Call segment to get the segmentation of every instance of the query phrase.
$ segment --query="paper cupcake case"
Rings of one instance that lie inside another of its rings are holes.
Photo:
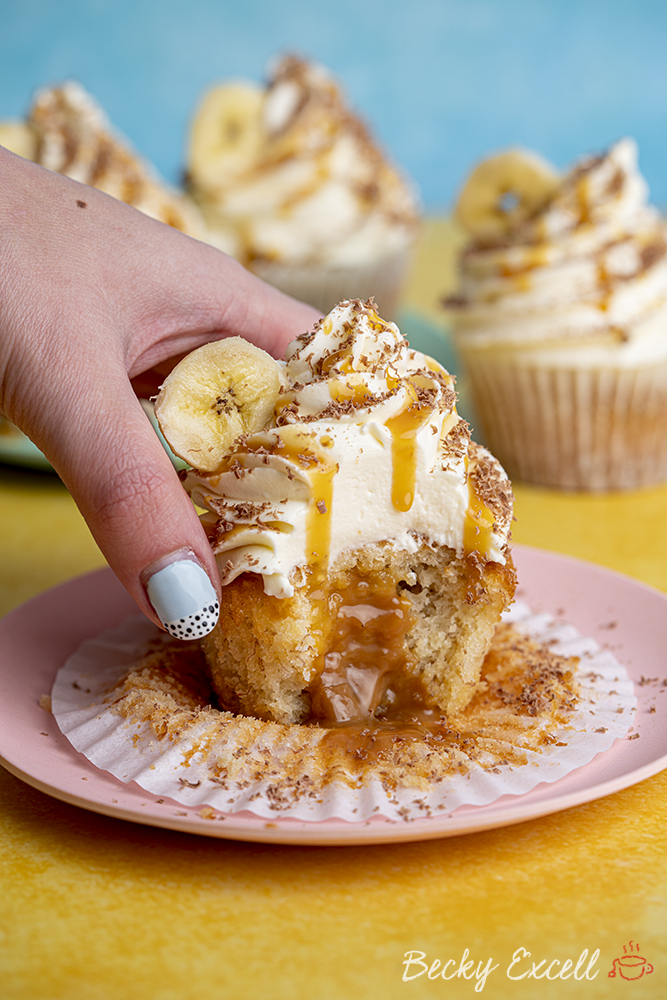
[[[565,489],[597,491],[633,489],[667,481],[667,362],[640,369],[560,369],[514,363],[495,353],[461,351],[473,388],[475,401],[487,444],[513,479]]]
[[[221,713],[201,717],[183,736],[159,738],[149,724],[128,721],[114,709],[114,690],[150,642],[160,641],[161,633],[143,618],[129,618],[120,626],[84,643],[59,671],[52,692],[52,707],[57,723],[72,745],[94,764],[124,782],[134,781],[147,791],[190,807],[202,807],[229,814],[245,811],[269,819],[279,816],[314,821],[335,817],[352,822],[364,821],[375,814],[402,821],[444,811],[449,813],[463,805],[486,805],[507,794],[521,795],[543,782],[552,782],[585,765],[629,731],[637,703],[626,671],[612,654],[547,614],[533,614],[527,606],[517,603],[506,618],[522,631],[564,656],[580,657],[576,677],[582,696],[575,712],[539,751],[519,747],[524,763],[489,767],[483,753],[476,761],[466,761],[464,753],[454,773],[434,774],[429,782],[406,779],[389,786],[381,773],[362,783],[337,775],[312,780],[309,775],[324,777],[320,743],[327,731],[309,726],[284,726],[224,714],[223,732],[220,728]],[[225,780],[213,776],[211,761],[225,766]],[[237,746],[242,744],[251,751],[240,755]]]

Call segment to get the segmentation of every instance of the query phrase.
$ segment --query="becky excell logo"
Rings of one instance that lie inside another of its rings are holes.
[[[505,974],[510,980],[539,979],[557,979],[594,980],[601,970],[596,967],[601,952],[598,948],[590,954],[588,949],[584,949],[577,960],[567,958],[535,959],[527,949],[520,947],[513,953],[512,958],[504,967]],[[428,958],[425,952],[417,950],[408,951],[404,955],[402,980],[405,982],[425,976],[429,979],[463,979],[475,981],[474,992],[482,992],[487,980],[501,965],[492,959],[476,961],[466,947],[460,960],[452,958],[444,962],[436,958]],[[639,945],[631,941],[623,947],[624,954],[614,959],[608,978],[619,976],[626,980],[636,980],[653,972],[653,966],[639,952]]]
[[[539,957],[535,959],[527,949],[520,947],[513,953],[511,961],[504,968],[507,978],[514,980],[535,979],[566,980],[572,977],[577,980],[595,980],[600,970],[595,969],[601,950],[597,949],[589,956],[589,949],[584,949],[577,960],[554,958],[550,960]],[[451,958],[443,963],[440,959],[428,959],[425,952],[415,950],[404,953],[404,970],[402,978],[404,982],[426,975],[428,979],[440,979],[451,980],[457,978],[476,981],[473,991],[481,993],[489,976],[500,967],[500,963],[495,964],[492,958],[476,962],[470,955],[470,951],[466,948],[460,961]]]
[[[613,978],[619,975],[624,979],[629,980],[637,980],[644,975],[654,972],[653,967],[644,957],[639,954],[639,944],[635,943],[631,940],[627,946],[624,945],[624,955],[614,959],[612,967],[607,976]]]

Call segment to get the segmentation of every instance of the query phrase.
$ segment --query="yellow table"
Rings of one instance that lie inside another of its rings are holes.
[[[302,848],[250,845],[199,838],[112,820],[62,804],[34,790],[0,768],[0,999],[7,1000],[212,1000],[242,997],[265,1000],[342,1000],[473,996],[478,965],[496,965],[483,986],[484,995],[498,1000],[525,997],[667,997],[667,772],[602,800],[553,816],[492,832],[433,842],[360,848]],[[667,591],[667,487],[599,498],[518,486],[514,540],[599,562]],[[8,469],[0,470],[0,615],[54,584],[104,563],[65,489],[53,476]],[[437,297],[451,286],[451,234],[445,221],[430,224],[405,299],[441,323]],[[519,947],[533,956],[510,971],[515,976],[543,960],[576,961],[584,950],[601,949],[596,979],[510,980],[506,971]],[[425,952],[427,962],[454,960],[447,973],[457,972],[467,948],[474,978],[402,980],[405,952]],[[606,977],[613,961],[632,938],[656,971],[634,983]]]

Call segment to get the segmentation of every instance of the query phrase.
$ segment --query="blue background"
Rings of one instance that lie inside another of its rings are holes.
[[[582,152],[600,149],[624,134],[634,135],[640,146],[640,161],[657,204],[667,207],[667,3],[663,0],[401,0],[188,0],[0,0],[0,119],[23,116],[34,88],[67,78],[78,78],[102,104],[113,121],[171,182],[180,178],[188,119],[202,90],[212,81],[240,75],[260,79],[269,56],[287,49],[317,58],[330,67],[343,83],[351,102],[371,124],[385,147],[415,177],[428,211],[446,210],[472,161],[489,151],[512,143],[534,147],[562,167]]]

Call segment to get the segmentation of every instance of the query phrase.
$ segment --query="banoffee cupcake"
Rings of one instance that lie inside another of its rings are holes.
[[[217,627],[204,641],[213,685],[223,708],[283,723],[321,721],[327,724],[400,717],[402,706],[450,714],[464,708],[478,688],[481,668],[499,619],[514,597],[515,579],[509,547],[512,498],[508,477],[490,453],[470,441],[468,427],[456,412],[453,379],[437,362],[410,348],[395,325],[380,319],[372,303],[355,300],[342,302],[310,332],[295,339],[281,364],[238,338],[205,346],[183,360],[168,377],[155,406],[159,422],[173,449],[194,467],[184,480],[193,501],[202,508],[223,583],[223,609]]]
[[[343,298],[375,296],[384,315],[392,315],[418,227],[418,206],[412,187],[385,157],[359,119],[348,109],[338,86],[323,67],[289,55],[276,63],[266,88],[246,81],[216,86],[203,99],[192,125],[187,172],[190,189],[207,219],[211,241],[270,283],[326,312]]]
[[[198,209],[187,196],[170,188],[149,165],[133,151],[128,141],[113,129],[101,107],[81,85],[70,81],[59,86],[44,88],[37,93],[25,122],[0,123],[0,143],[23,157],[79,182],[94,187],[195,238],[205,238],[206,228]]]
[[[486,442],[513,478],[553,487],[599,491],[640,487],[667,480],[667,247],[664,221],[648,203],[648,187],[638,170],[636,144],[624,138],[602,155],[584,157],[562,176],[537,156],[515,149],[490,158],[475,168],[458,201],[457,216],[472,237],[461,258],[459,294],[446,303],[453,313],[456,343],[468,373]]]

